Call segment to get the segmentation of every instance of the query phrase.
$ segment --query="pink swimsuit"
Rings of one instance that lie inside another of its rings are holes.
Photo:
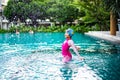
[[[66,40],[62,45],[62,50],[63,62],[69,62],[72,58],[72,56],[69,50],[70,46],[68,44],[68,40]]]

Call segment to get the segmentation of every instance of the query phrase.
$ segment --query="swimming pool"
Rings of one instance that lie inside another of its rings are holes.
[[[71,49],[71,51],[73,54],[73,58],[71,62],[67,64],[63,64],[61,61],[62,58],[61,53],[61,45],[65,38],[64,37],[64,33],[36,33],[34,34],[22,33],[19,35],[13,34],[7,33],[9,34],[0,34],[0,80],[120,80],[120,45],[114,45],[104,41],[105,40],[101,40],[91,37],[82,34],[76,33],[74,34],[73,39],[76,45],[81,47],[81,50],[78,52],[86,59],[83,62],[78,60],[77,57]]]

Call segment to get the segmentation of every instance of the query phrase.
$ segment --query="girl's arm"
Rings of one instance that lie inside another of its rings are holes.
[[[74,45],[74,44],[73,40],[69,40],[68,42],[69,46],[71,46],[74,51],[81,60],[84,58],[82,57],[81,57],[78,51],[79,49],[81,49]]]

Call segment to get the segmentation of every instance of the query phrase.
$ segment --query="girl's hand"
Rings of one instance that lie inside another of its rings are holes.
[[[78,47],[77,45],[76,48],[79,52],[80,48],[79,45]]]
[[[83,61],[84,59],[84,57],[80,57],[79,59]]]

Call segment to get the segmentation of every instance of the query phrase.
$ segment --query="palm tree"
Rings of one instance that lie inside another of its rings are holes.
[[[103,0],[104,3],[106,7],[110,12],[110,34],[112,35],[116,35],[117,21],[117,16],[120,12],[120,0]]]

